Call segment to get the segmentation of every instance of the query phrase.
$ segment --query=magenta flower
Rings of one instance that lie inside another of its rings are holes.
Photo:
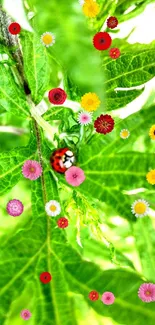
[[[138,297],[143,301],[148,303],[152,301],[155,301],[155,284],[149,283],[143,283],[139,288],[138,293]]]
[[[21,201],[20,201],[16,199],[12,199],[14,200],[10,200],[7,204],[6,209],[9,215],[16,217],[17,216],[21,215],[24,209],[24,207]]]
[[[24,177],[29,179],[31,180],[35,180],[40,177],[42,173],[42,168],[38,161],[32,160],[27,160],[22,167],[22,173]]]
[[[24,320],[28,320],[31,316],[31,312],[28,310],[24,310],[21,312],[21,316]]]
[[[115,297],[113,293],[111,292],[104,292],[101,298],[102,302],[107,305],[110,305],[114,303]]]
[[[67,182],[68,183],[73,186],[78,186],[82,183],[84,182],[85,178],[84,172],[81,168],[74,166],[70,167],[65,173],[65,177]]]
[[[87,125],[91,123],[92,121],[92,114],[88,112],[81,112],[80,114],[79,112],[78,118],[78,122],[82,125]]]

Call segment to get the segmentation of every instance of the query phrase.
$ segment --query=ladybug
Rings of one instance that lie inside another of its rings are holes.
[[[66,170],[72,166],[75,160],[75,158],[73,152],[68,149],[70,148],[60,148],[62,149],[57,149],[57,150],[53,152],[52,156],[50,158],[50,163],[52,167],[56,172],[61,173],[65,173]]]

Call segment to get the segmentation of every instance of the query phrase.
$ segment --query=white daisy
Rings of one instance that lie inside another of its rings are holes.
[[[132,204],[131,209],[132,213],[137,217],[141,217],[146,216],[149,212],[149,203],[143,199],[139,199],[137,200]]]
[[[48,47],[52,46],[55,42],[55,37],[53,33],[49,32],[46,32],[42,34],[41,37],[41,41],[44,46]]]
[[[130,135],[130,133],[128,129],[122,129],[120,133],[120,137],[123,139],[127,139]]]
[[[61,211],[61,208],[59,202],[58,202],[54,200],[49,200],[51,201],[47,202],[45,206],[45,210],[48,216],[52,216],[53,217],[59,215]]]

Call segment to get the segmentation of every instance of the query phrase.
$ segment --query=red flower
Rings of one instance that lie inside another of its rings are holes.
[[[64,228],[68,227],[68,219],[64,217],[62,217],[58,219],[57,223],[59,228]]]
[[[50,282],[52,278],[51,274],[48,272],[44,272],[40,274],[40,281],[45,284]]]
[[[94,123],[94,127],[95,127],[97,132],[99,133],[103,133],[104,134],[108,133],[112,131],[114,127],[114,121],[112,117],[110,115],[106,114],[107,115],[101,115],[96,119]]]
[[[55,88],[51,90],[50,90],[48,95],[49,99],[50,102],[54,104],[59,105],[64,103],[67,97],[67,95],[63,89],[59,88]]]
[[[113,59],[117,59],[120,55],[121,53],[119,49],[117,48],[111,48],[109,52],[110,57]]]
[[[106,32],[99,32],[94,36],[93,41],[94,47],[98,50],[104,50],[108,49],[111,45],[112,41],[111,36]]]
[[[111,18],[110,16],[107,20],[107,24],[108,28],[115,29],[113,28],[117,27],[118,23],[118,21],[116,17],[111,16]]]
[[[99,293],[96,291],[94,290],[90,292],[89,295],[89,299],[93,301],[95,301],[99,299]]]
[[[14,22],[10,24],[8,28],[10,33],[13,35],[19,34],[21,29],[20,25],[18,23]]]

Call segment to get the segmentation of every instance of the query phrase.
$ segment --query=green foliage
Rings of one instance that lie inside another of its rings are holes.
[[[153,187],[146,181],[146,175],[149,170],[154,169],[154,143],[148,134],[155,118],[154,104],[151,98],[140,111],[133,114],[122,120],[115,117],[113,110],[124,106],[140,95],[144,89],[131,89],[145,83],[155,76],[155,61],[154,42],[146,46],[139,44],[130,45],[126,40],[115,40],[113,44],[121,47],[121,58],[112,61],[107,52],[101,55],[92,45],[92,38],[95,32],[99,30],[109,15],[116,15],[120,22],[123,18],[128,19],[144,10],[148,1],[139,1],[135,4],[136,8],[130,14],[122,15],[133,4],[133,0],[107,1],[99,1],[101,9],[99,16],[95,19],[87,20],[84,16],[78,2],[61,0],[58,5],[56,1],[42,2],[38,0],[31,0],[29,10],[35,10],[36,16],[31,20],[34,30],[33,34],[22,30],[20,37],[20,41],[23,58],[23,74],[17,73],[18,63],[12,59],[10,48],[0,45],[0,54],[8,54],[8,59],[0,61],[0,110],[2,126],[11,125],[11,131],[16,127],[28,132],[24,139],[23,133],[15,145],[13,137],[6,137],[6,144],[1,144],[0,163],[0,192],[2,196],[1,204],[8,227],[0,227],[1,236],[0,267],[1,271],[0,284],[1,288],[0,325],[22,325],[24,321],[20,317],[21,309],[30,309],[32,315],[29,325],[93,325],[107,324],[107,316],[112,324],[136,325],[143,324],[153,325],[155,321],[154,303],[144,304],[138,297],[137,292],[142,283],[155,281],[154,244],[154,221],[151,217],[151,211],[144,219],[137,219],[131,212],[131,204],[141,197],[149,202],[151,209],[155,208]],[[82,92],[96,91],[101,100],[101,108],[94,113],[93,120],[105,110],[110,110],[115,120],[115,129],[109,134],[98,134],[94,132],[93,123],[85,127],[79,125],[77,121],[79,104]],[[57,147],[67,147],[74,151],[76,158],[75,164],[84,170],[87,179],[78,187],[74,188],[67,183],[64,176],[53,171],[50,164],[50,156]],[[31,190],[31,201],[29,213],[25,212],[18,218],[13,218],[6,214],[6,201],[15,197],[15,193],[20,193],[25,186],[22,194],[24,207],[28,202],[27,192]],[[36,181],[24,180],[22,173],[22,165],[28,159],[37,160],[42,165],[43,173]],[[46,92],[53,87],[63,87],[67,93],[69,101],[63,106],[52,106],[46,97]],[[113,305],[107,306],[99,300],[95,302],[89,300],[88,295],[91,290],[97,290],[102,295],[104,291],[112,291],[116,298]],[[55,218],[49,217],[45,211],[45,204],[51,200],[59,201],[61,206],[61,215]],[[40,41],[41,34],[47,31],[54,32],[57,41],[52,48],[46,49]],[[57,225],[57,221],[60,216],[67,216],[70,226],[66,229],[60,229]],[[45,271],[51,272],[52,281],[45,285],[39,280],[40,274]],[[85,321],[85,306],[83,299],[85,299],[89,313],[94,313],[95,320]],[[121,129],[129,129],[130,137],[124,140],[119,137]],[[46,112],[40,117],[41,107],[34,107],[40,102],[45,105]],[[84,314],[84,321],[78,316],[79,311]],[[115,88],[123,89],[116,93]],[[81,303],[78,311],[77,301]],[[27,144],[27,137],[31,138]]]
[[[24,71],[29,87],[31,91],[32,98],[35,104],[39,103],[48,87],[49,81],[49,72],[48,57],[46,51],[39,38],[36,34],[32,33],[24,32],[24,35],[21,37],[23,54],[24,60]]]

